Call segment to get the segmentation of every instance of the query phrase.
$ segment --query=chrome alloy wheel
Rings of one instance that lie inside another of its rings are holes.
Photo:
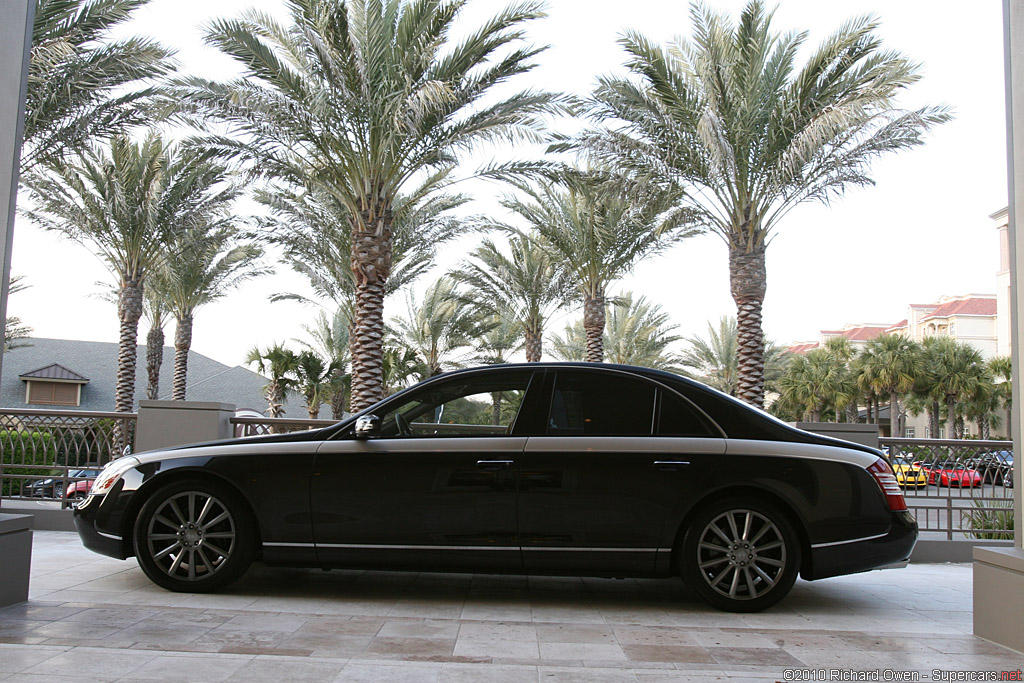
[[[174,494],[165,499],[150,518],[146,533],[146,547],[154,563],[168,576],[179,581],[196,581],[206,579],[217,573],[227,562],[235,548],[237,533],[235,519],[225,505],[217,498],[205,492],[189,490]]]
[[[787,551],[785,539],[779,527],[766,516],[756,511],[747,509],[732,509],[715,517],[702,529],[697,546],[698,564],[701,576],[715,592],[732,600],[753,600],[766,594],[775,587],[787,566]]]

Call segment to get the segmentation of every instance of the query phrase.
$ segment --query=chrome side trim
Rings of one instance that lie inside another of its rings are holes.
[[[671,552],[670,548],[571,547],[527,546],[468,546],[446,545],[397,545],[375,544],[326,544],[304,543],[263,542],[263,547],[316,548],[376,550],[434,550],[489,551],[541,551],[576,552]]]
[[[785,457],[846,463],[866,468],[873,464],[879,457],[862,451],[834,446],[777,441],[726,439],[726,453],[731,456],[735,455],[773,457]]]
[[[871,536],[847,540],[825,543],[815,544],[811,545],[811,549],[815,549],[855,543],[865,541],[873,540],[887,536],[887,533],[884,533]]]
[[[96,533],[99,535],[106,538],[119,541],[123,540],[121,536],[110,534],[100,531],[97,528]]]
[[[633,437],[583,436],[530,436],[526,446],[526,453],[545,452],[570,453],[603,452],[665,454],[677,455],[698,454],[718,455],[726,452],[726,439],[700,436],[696,438],[651,436]]]

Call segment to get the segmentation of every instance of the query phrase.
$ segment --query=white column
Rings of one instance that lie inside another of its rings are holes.
[[[19,174],[21,144],[23,135],[24,109],[35,0],[3,0],[0,4],[0,100],[0,321],[6,320],[8,285],[10,271],[12,238]],[[0,353],[0,369],[2,369],[2,353]],[[4,332],[0,329],[0,343]]]
[[[1024,0],[1004,0],[1004,42],[1006,97],[1008,192],[1009,207],[1008,226],[1010,285],[1011,348],[1013,389],[1012,432],[1015,453],[1014,490],[1015,518],[1020,521],[1022,508],[1022,493],[1020,457],[1023,453],[1021,428],[1024,411],[1024,397],[1021,371],[1024,360],[1024,319],[1020,277],[1024,270],[1024,241],[1018,233],[1018,222],[1024,213]],[[1024,534],[1016,533],[1015,548],[1023,549]]]

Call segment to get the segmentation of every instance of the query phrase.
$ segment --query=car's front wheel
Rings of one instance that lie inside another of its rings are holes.
[[[731,612],[756,612],[772,606],[786,596],[794,584],[801,562],[801,550],[798,537],[788,518],[773,505],[759,501],[735,498],[720,501],[707,507],[693,520],[684,537],[682,552],[679,558],[682,577],[702,598],[715,607]]]
[[[135,553],[141,568],[153,582],[174,592],[206,592],[219,589],[238,579],[249,566],[255,554],[257,537],[254,522],[247,506],[233,490],[213,482],[188,480],[172,483],[156,491],[143,505],[135,523],[134,534]]]

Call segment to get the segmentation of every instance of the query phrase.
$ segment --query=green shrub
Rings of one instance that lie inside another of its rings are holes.
[[[57,474],[62,470],[49,469],[55,464],[57,452],[54,438],[49,432],[2,430],[0,434],[0,463],[4,476],[1,494],[5,496],[16,495],[20,493],[24,479],[11,479],[9,475],[26,475],[43,478]]]
[[[1012,500],[1005,503],[994,501],[986,504],[981,501],[973,501],[976,509],[966,512],[967,519],[972,530],[969,535],[979,539],[1000,539],[1013,538],[1014,522],[1014,513]]]

